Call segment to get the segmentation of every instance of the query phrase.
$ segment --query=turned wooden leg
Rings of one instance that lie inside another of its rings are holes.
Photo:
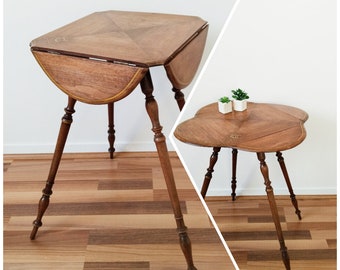
[[[301,219],[301,212],[298,207],[298,203],[296,199],[296,197],[293,191],[293,190],[288,173],[288,172],[285,165],[284,159],[281,152],[278,151],[276,154],[279,163],[283,174],[288,188],[289,189],[291,201],[296,210],[295,212],[299,219],[300,221]]]
[[[108,150],[110,154],[110,159],[113,159],[113,156],[115,151],[114,144],[115,139],[114,120],[114,103],[109,103],[108,106],[108,134],[109,148]]]
[[[43,194],[39,202],[37,218],[33,223],[34,226],[30,236],[31,240],[35,239],[36,234],[38,230],[38,228],[42,226],[42,218],[49,204],[50,198],[52,194],[52,189],[63,151],[72,120],[72,114],[75,112],[74,107],[76,100],[69,97],[67,106],[65,109],[65,114],[62,118],[62,121],[54,153],[48,176],[45,187],[42,192]]]
[[[181,89],[176,89],[178,88],[173,87],[172,91],[175,93],[175,99],[177,102],[178,106],[180,110],[181,111],[185,104],[185,100],[184,95],[181,91]]]
[[[205,175],[204,181],[201,190],[201,194],[203,198],[205,198],[210,182],[212,178],[212,174],[214,171],[214,167],[218,159],[218,153],[220,152],[221,148],[222,147],[215,147],[213,148],[213,152],[211,155],[210,159],[209,168],[207,168],[207,172]]]
[[[238,150],[236,149],[232,149],[232,177],[231,186],[232,190],[231,197],[232,195],[232,200],[235,201],[236,197],[236,183],[237,185],[236,177],[237,159]]]
[[[270,179],[269,178],[269,174],[267,165],[265,161],[265,154],[262,152],[258,153],[257,154],[258,159],[260,162],[260,168],[264,179],[264,183],[266,187],[266,191],[268,199],[272,214],[273,220],[275,225],[278,238],[280,245],[281,254],[283,262],[287,270],[290,270],[290,261],[287,249],[285,245],[284,239],[281,226],[277,208],[273,190]]]
[[[147,72],[145,76],[140,83],[142,90],[146,97],[146,109],[152,123],[152,130],[154,133],[154,141],[156,146],[167,187],[175,218],[180,241],[180,245],[186,259],[188,267],[188,269],[192,270],[196,269],[194,266],[192,256],[191,243],[189,238],[187,234],[187,229],[185,225],[182,213],[175,183],[172,169],[166,143],[166,139],[162,132],[162,127],[160,124],[158,114],[158,107],[157,103],[152,94],[153,92],[153,87],[150,72]]]

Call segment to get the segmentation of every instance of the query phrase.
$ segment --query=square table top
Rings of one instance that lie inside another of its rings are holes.
[[[105,11],[94,13],[80,19],[33,40],[30,45],[33,50],[52,52],[68,55],[100,59],[107,61],[120,61],[140,66],[148,67],[160,65],[164,65],[169,60],[188,43],[197,36],[199,32],[207,26],[207,22],[198,17],[194,16],[137,12],[115,11]]]

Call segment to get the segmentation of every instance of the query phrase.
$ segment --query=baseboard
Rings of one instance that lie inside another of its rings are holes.
[[[3,149],[3,154],[19,154],[42,153],[53,153],[55,148],[55,144],[4,144]],[[87,144],[83,143],[66,143],[64,151],[65,153],[70,152],[77,152],[81,153],[86,152],[104,152],[108,150],[108,143],[91,143]],[[121,142],[117,141],[114,145],[116,152],[129,152],[152,151],[156,151],[155,143],[151,142],[132,142],[134,143],[126,142]],[[172,144],[168,141],[167,145],[169,151],[174,151]]]
[[[336,195],[337,193],[337,188],[335,187],[333,188],[306,188],[302,189],[294,188],[294,192],[296,196],[301,195]],[[236,191],[237,195],[240,196],[250,196],[255,195],[253,196],[262,195],[266,195],[264,188],[259,188],[257,189],[240,189]],[[209,189],[207,196],[229,196],[231,192],[230,190],[214,189]],[[279,188],[275,189],[274,190],[274,194],[277,195],[289,195],[288,189],[284,188],[281,189]]]

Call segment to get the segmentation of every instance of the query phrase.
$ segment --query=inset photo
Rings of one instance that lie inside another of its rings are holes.
[[[232,16],[227,21],[219,39],[209,57],[172,132],[171,139],[202,201],[206,206],[240,269],[336,269],[336,230],[337,226],[336,209],[337,194],[336,153],[337,108],[336,61],[336,1],[260,1],[240,0]]]

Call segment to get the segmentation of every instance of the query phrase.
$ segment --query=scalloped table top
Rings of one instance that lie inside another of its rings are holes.
[[[175,137],[183,142],[200,146],[211,147],[228,147],[253,152],[275,152],[290,149],[301,143],[306,138],[306,132],[304,127],[304,123],[308,118],[308,114],[302,110],[289,106],[276,104],[256,103],[248,102],[248,108],[244,111],[240,112],[236,111],[226,114],[221,114],[218,110],[218,103],[213,103],[202,108],[196,113],[194,117],[179,124],[174,133]]]

